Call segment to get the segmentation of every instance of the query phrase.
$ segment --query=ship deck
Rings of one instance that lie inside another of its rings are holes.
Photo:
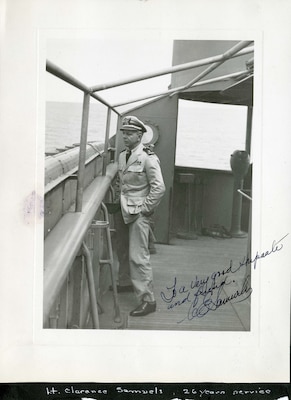
[[[173,238],[168,245],[156,244],[156,254],[151,254],[151,263],[153,268],[155,292],[157,304],[157,311],[143,317],[130,317],[128,313],[138,305],[133,293],[118,293],[119,301],[122,317],[122,323],[114,323],[113,318],[113,309],[112,292],[107,292],[102,296],[101,301],[104,312],[99,315],[100,329],[156,330],[222,331],[250,331],[250,292],[241,295],[236,297],[237,294],[242,292],[243,283],[248,273],[246,267],[241,267],[236,273],[222,274],[230,265],[231,259],[236,267],[247,253],[247,238],[216,238],[205,236],[199,236],[197,240],[189,240]],[[215,279],[215,284],[219,287],[205,297],[201,294],[197,296],[198,287],[210,289],[212,281],[211,276],[219,270],[221,277]],[[216,305],[220,305],[209,310],[205,307],[207,303],[206,298],[211,298]],[[197,282],[208,279],[207,286],[203,286]],[[170,301],[173,294],[175,280],[176,296]],[[195,307],[191,306],[194,298],[198,301]],[[250,287],[250,281],[245,287]],[[229,300],[235,294],[236,298]],[[225,300],[225,304],[220,303]]]

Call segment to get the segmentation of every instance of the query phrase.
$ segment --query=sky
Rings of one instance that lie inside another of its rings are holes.
[[[106,82],[110,82],[170,67],[172,63],[172,51],[173,41],[162,39],[111,39],[107,40],[78,38],[76,39],[48,39],[46,49],[46,58],[86,85],[91,86]],[[170,74],[154,78],[99,92],[99,95],[111,104],[136,98],[144,95],[155,93],[160,90],[165,92],[170,82]],[[78,102],[82,101],[82,94],[79,90],[74,88],[48,73],[46,77],[46,101],[69,101]]]
[[[171,67],[172,63],[173,40],[164,38],[150,39],[137,37],[117,38],[87,38],[77,37],[73,38],[52,38],[47,40],[46,51],[46,58],[89,87],[128,78]],[[166,91],[171,82],[171,74],[162,76],[97,92],[100,96],[110,104],[114,104],[161,91]],[[84,94],[79,90],[60,80],[47,72],[46,77],[46,101],[73,102],[82,103]],[[242,109],[239,114],[230,112],[227,115],[227,121],[232,121],[224,129],[228,129],[229,125],[235,126],[240,143],[245,139],[245,113]],[[199,109],[218,110],[215,114],[210,114],[216,120],[220,113],[219,105],[194,102],[180,101],[180,116],[182,108],[188,109],[191,114],[195,113],[195,109],[199,113]],[[140,101],[116,108],[120,113],[139,105]],[[177,140],[177,153],[185,153],[185,142]],[[116,133],[116,114],[112,113],[111,134]],[[230,108],[235,107],[224,105],[223,110]],[[94,103],[95,99],[90,100]],[[206,136],[206,144],[208,139]]]

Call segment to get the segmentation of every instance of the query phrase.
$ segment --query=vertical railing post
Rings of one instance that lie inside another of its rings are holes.
[[[106,173],[106,164],[108,157],[108,153],[109,135],[110,129],[111,113],[111,109],[109,108],[107,108],[107,118],[106,125],[105,140],[104,147],[103,160],[102,171],[102,175],[105,175]]]
[[[81,212],[82,210],[83,190],[84,186],[85,168],[86,155],[87,139],[88,125],[89,115],[90,93],[84,93],[83,106],[82,118],[81,135],[80,141],[79,164],[78,173],[77,186],[76,203],[75,212]]]
[[[247,154],[251,154],[251,142],[252,124],[253,108],[252,106],[248,106],[247,113],[247,120],[246,135],[246,139],[245,150],[249,153]]]
[[[237,238],[242,238],[247,236],[246,232],[241,231],[242,200],[242,195],[237,191],[243,189],[243,184],[244,178],[247,173],[250,164],[249,155],[245,150],[241,151],[236,149],[231,156],[230,162],[233,173],[234,178],[233,187],[233,193],[232,216],[230,232],[232,237]]]
[[[118,130],[116,131],[115,140],[115,148],[114,161],[117,162],[118,160],[119,155],[118,155],[120,151],[120,139],[121,141],[120,135],[120,131]],[[119,122],[117,122],[117,127],[119,126]]]

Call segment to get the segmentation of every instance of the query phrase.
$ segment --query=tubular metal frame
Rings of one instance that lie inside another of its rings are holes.
[[[113,107],[118,107],[126,105],[132,103],[152,98],[166,95],[170,95],[172,93],[176,92],[180,92],[184,90],[184,86],[180,86],[173,89],[170,89],[166,91],[159,92],[149,95],[137,98],[127,101],[113,104]],[[189,89],[200,86],[206,85],[212,83],[224,81],[248,74],[249,72],[248,70],[244,70],[242,71],[214,78],[197,82],[190,86]]]
[[[84,209],[82,213],[83,203],[84,182],[86,155],[86,151],[89,111],[90,97],[92,97],[108,107],[105,143],[106,144],[105,153],[107,155],[111,111],[114,111],[120,117],[121,115],[115,108],[93,92],[119,86],[167,74],[173,73],[209,64],[214,64],[205,71],[211,68],[215,68],[226,60],[225,55],[221,55],[197,61],[172,67],[153,73],[141,75],[141,76],[97,86],[90,88],[85,85],[49,61],[46,64],[46,70],[50,73],[84,92],[82,124],[81,133],[78,178],[75,213],[69,213],[64,215],[53,231],[45,240],[44,253],[44,297],[45,301],[44,308],[44,320],[48,319],[50,310],[53,305],[59,291],[80,248],[83,243],[83,239],[95,215],[97,210],[106,194],[117,171],[117,163],[109,165],[107,169],[105,163],[107,158],[104,154],[103,176],[95,179],[94,181],[86,191],[84,199]],[[241,50],[226,59],[243,55],[253,52],[253,47],[250,46]],[[98,327],[98,321],[95,308],[94,313],[94,326]],[[201,74],[195,78],[195,82],[202,78]],[[56,243],[60,250],[56,252]],[[87,255],[86,247],[82,246]],[[156,97],[155,94],[149,97]],[[90,262],[89,264],[89,274],[90,272]],[[181,90],[185,90],[184,86]]]
[[[241,41],[230,49],[221,55],[221,60],[218,61],[213,63],[197,76],[185,85],[182,89],[171,94],[170,97],[174,96],[177,93],[182,90],[186,90],[187,89],[204,77],[217,68],[226,61],[236,55],[240,51],[251,44],[253,42],[249,41]]]
[[[46,63],[46,70],[50,73],[66,82],[84,92],[83,112],[80,145],[80,152],[78,174],[78,180],[76,198],[76,212],[82,212],[82,197],[84,181],[84,176],[86,157],[86,151],[89,111],[90,96],[108,107],[107,121],[106,125],[105,144],[102,174],[105,175],[108,145],[111,111],[117,113],[120,118],[121,114],[115,109],[115,107],[136,102],[136,101],[143,100],[160,96],[159,94],[153,94],[140,99],[134,99],[127,102],[118,104],[113,106],[100,97],[95,92],[136,82],[159,76],[199,67],[205,65],[209,65],[209,67],[184,86],[170,90],[160,95],[163,97],[170,95],[171,97],[178,93],[191,87],[212,71],[230,58],[241,56],[250,53],[254,51],[254,47],[250,45],[252,41],[241,41],[229,50],[220,55],[203,59],[196,61],[175,66],[135,77],[94,86],[90,88],[48,60]]]
[[[218,62],[222,62],[226,61],[225,54],[216,56],[203,59],[196,61],[178,65],[163,69],[153,72],[136,76],[135,77],[107,83],[94,86],[91,88],[91,92],[95,92],[116,87],[135,82],[164,75],[182,71],[189,69],[200,67],[200,66],[212,64]],[[250,53],[254,51],[254,46],[250,46],[242,50],[233,55],[233,57],[237,57],[245,55]],[[251,41],[247,43],[252,43]]]

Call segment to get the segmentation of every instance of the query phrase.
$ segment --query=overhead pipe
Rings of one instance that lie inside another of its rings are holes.
[[[90,96],[97,100],[104,105],[110,108],[116,113],[120,115],[111,105],[95,93],[92,93],[90,88],[59,67],[50,61],[48,59],[46,62],[46,71],[66,82],[80,90],[86,93],[90,94]]]
[[[148,79],[185,70],[199,67],[205,65],[213,64],[213,63],[225,60],[224,54],[215,56],[191,62],[165,68],[154,72],[138,75],[134,77],[119,80],[102,84],[96,85],[91,87],[91,92],[95,92],[116,87],[121,86],[126,84]],[[255,47],[251,46],[240,51],[233,55],[233,57],[237,57],[245,55],[253,52]],[[251,41],[247,43],[252,43]]]
[[[90,92],[90,96],[98,101],[110,109],[114,112],[119,116],[120,116],[120,114],[116,109],[115,111],[114,107],[107,102],[98,95],[95,93]]]
[[[80,90],[84,92],[83,105],[82,119],[81,134],[80,142],[79,163],[78,173],[77,180],[77,188],[76,199],[75,212],[82,212],[82,202],[84,182],[85,173],[86,153],[87,140],[88,126],[89,114],[90,96],[91,96],[105,105],[111,110],[115,112],[120,115],[113,107],[103,100],[96,94],[91,92],[89,88],[81,82],[76,79],[71,75],[54,64],[47,59],[46,66],[46,70],[50,73],[73,86]],[[105,140],[108,154],[108,138],[109,132],[106,131],[106,136]],[[103,168],[103,176],[105,173],[104,166]]]
[[[89,117],[89,113],[90,97],[89,93],[84,93],[83,107],[82,120],[81,132],[80,145],[79,160],[79,164],[77,180],[77,186],[76,203],[75,212],[82,212],[82,205],[83,193],[85,173],[86,151],[87,143],[88,123]]]
[[[85,85],[81,82],[56,65],[51,62],[52,61],[47,60],[46,63],[46,71],[61,79],[66,82],[75,87],[81,90],[86,93],[90,93],[90,89]]]
[[[108,107],[107,112],[106,130],[105,137],[104,149],[103,158],[102,171],[102,175],[105,175],[106,171],[106,163],[108,156],[108,151],[109,135],[110,129],[111,113],[111,109],[109,108]]]
[[[207,75],[214,70],[224,63],[226,61],[234,56],[240,51],[251,44],[253,42],[251,41],[241,41],[223,54],[220,60],[214,63],[207,68],[203,71],[197,76],[185,85],[181,88],[183,89],[178,90],[170,95],[170,97],[174,96],[177,93],[181,91],[185,90],[189,88],[198,81],[202,78]]]
[[[123,106],[132,103],[156,97],[170,94],[176,92],[174,91],[179,91],[185,87],[183,86],[179,87],[176,87],[176,88],[165,91],[154,93],[153,94],[137,98],[124,102],[116,103],[111,106],[116,107]],[[199,82],[198,82],[194,84],[189,88],[191,88],[195,87],[222,81],[238,77],[244,75],[248,74],[250,72],[247,70],[243,70],[245,71],[242,71],[226,75],[219,77],[213,78]]]

